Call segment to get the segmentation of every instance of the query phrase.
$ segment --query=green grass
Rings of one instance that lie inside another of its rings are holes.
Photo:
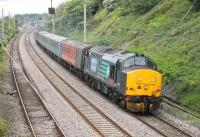
[[[5,72],[5,67],[4,54],[5,54],[2,48],[0,50],[0,75],[3,75]]]
[[[191,3],[186,0],[162,0],[158,5],[145,14],[141,15],[130,13],[123,16],[123,8],[118,7],[113,11],[109,13],[104,9],[100,11],[92,18],[92,17],[88,20],[88,24],[90,24],[90,27],[88,31],[88,43],[94,43],[100,45],[110,45],[117,48],[121,48],[135,52],[143,53],[153,59],[158,65],[159,70],[161,70],[164,78],[164,84],[168,84],[170,82],[172,86],[172,91],[176,93],[178,100],[187,104],[195,107],[200,108],[200,53],[200,36],[200,17],[199,12],[191,11],[187,17],[182,21],[182,19],[185,14],[191,6]],[[66,32],[71,38],[79,40],[83,39],[83,30],[75,30],[70,33]],[[135,32],[141,31],[146,35],[139,35]],[[172,38],[170,34],[175,34]],[[105,35],[101,35],[103,31]],[[113,22],[117,17],[117,19],[114,23]],[[180,29],[175,29],[178,27]],[[112,23],[114,24],[110,25]]]

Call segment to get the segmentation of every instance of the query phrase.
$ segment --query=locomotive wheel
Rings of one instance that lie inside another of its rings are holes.
[[[119,103],[120,101],[119,97],[117,93],[113,91],[112,94],[112,101],[115,103]]]
[[[85,81],[88,82],[89,80],[88,76],[85,76]]]
[[[113,97],[112,94],[113,93],[109,91],[107,94],[110,99],[114,98]]]
[[[95,82],[93,80],[91,83],[91,86],[94,90],[95,88]]]

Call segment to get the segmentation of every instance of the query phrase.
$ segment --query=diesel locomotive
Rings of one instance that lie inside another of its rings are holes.
[[[63,37],[46,32],[42,31],[36,31],[35,38],[38,44],[44,49],[52,56],[53,56],[68,68],[81,75],[81,78],[91,85],[92,87],[108,96],[112,100],[119,103],[124,106],[124,107],[133,111],[146,112],[156,110],[159,106],[162,101],[162,75],[158,72],[156,63],[149,58],[141,54],[131,52],[120,49],[114,49],[110,47],[106,46],[93,46],[73,40]]]

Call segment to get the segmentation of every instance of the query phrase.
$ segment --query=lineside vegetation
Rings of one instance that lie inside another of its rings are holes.
[[[11,23],[11,28],[9,33],[8,24],[8,17],[5,17],[4,21],[5,25],[4,23],[5,29],[5,37],[0,39],[0,41],[5,47],[6,45],[13,36],[15,34],[16,30],[14,25],[14,21],[12,18]],[[5,64],[5,53],[3,49],[2,48],[1,46],[0,48],[0,77],[2,78],[2,76],[6,73]],[[0,119],[0,137],[5,136],[8,132],[9,130],[5,120],[4,121],[1,117]],[[1,83],[0,86],[0,90],[2,90],[2,85],[3,87],[2,83],[4,82],[0,82]],[[0,91],[0,95],[2,92],[3,91]],[[1,27],[2,23],[1,25],[0,23],[0,29]],[[1,81],[2,79],[0,79]]]

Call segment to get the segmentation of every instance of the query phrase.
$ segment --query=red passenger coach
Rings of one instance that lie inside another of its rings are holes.
[[[65,61],[74,66],[75,66],[75,62],[77,54],[77,50],[76,47],[73,47],[73,43],[71,42],[63,42],[63,44],[61,54],[61,58]]]
[[[62,44],[61,55],[61,59],[63,60],[74,67],[79,69],[80,70],[84,69],[83,68],[84,56],[84,52],[91,48],[91,46],[76,41],[70,40],[65,40],[67,41],[63,41]]]

